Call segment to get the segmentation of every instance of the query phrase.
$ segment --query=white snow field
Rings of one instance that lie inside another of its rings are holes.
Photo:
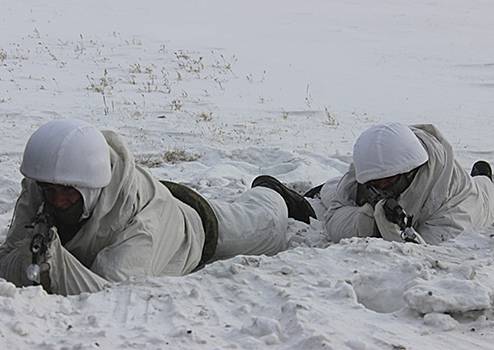
[[[301,192],[347,171],[354,140],[362,130],[378,122],[433,123],[449,138],[462,165],[468,170],[476,159],[494,160],[494,1],[485,0],[332,0],[211,1],[0,0],[0,242],[5,238],[22,179],[18,169],[25,143],[32,132],[43,123],[56,118],[76,117],[122,133],[138,160],[160,178],[187,183],[208,198],[232,199],[250,186],[251,179],[260,174],[272,174]],[[391,350],[494,349],[494,229],[466,233],[442,246],[421,246],[388,242],[378,239],[349,239],[336,244],[329,243],[318,220],[310,225],[290,220],[291,249],[272,257],[242,256],[212,264],[200,271],[184,277],[159,277],[122,283],[98,293],[66,297],[46,294],[40,287],[19,288],[0,280],[0,349],[312,349]]]

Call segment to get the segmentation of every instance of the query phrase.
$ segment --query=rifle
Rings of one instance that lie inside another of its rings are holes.
[[[48,247],[49,242],[53,239],[54,233],[56,229],[54,223],[52,216],[44,212],[39,212],[35,218],[32,224],[25,226],[33,230],[33,236],[30,245],[30,249],[32,256],[32,261],[26,270],[27,278],[35,285],[39,285],[41,282],[41,269],[40,265],[43,263],[43,259]]]
[[[412,227],[413,215],[408,215],[395,198],[388,192],[378,189],[371,185],[367,185],[369,196],[369,203],[374,207],[377,202],[384,199],[385,201],[383,205],[384,212],[387,220],[399,226],[400,230],[401,238],[406,242],[421,243],[425,243],[422,237],[420,237]]]

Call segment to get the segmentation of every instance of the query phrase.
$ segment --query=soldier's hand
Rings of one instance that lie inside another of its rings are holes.
[[[385,240],[402,242],[404,241],[401,235],[401,231],[400,227],[396,224],[391,222],[387,219],[386,214],[384,209],[385,199],[384,199],[377,202],[375,206],[374,213],[374,218],[377,226],[381,235]]]

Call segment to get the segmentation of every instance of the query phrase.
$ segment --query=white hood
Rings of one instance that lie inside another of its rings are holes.
[[[75,188],[81,195],[83,199],[83,212],[81,218],[81,220],[89,217],[97,203],[99,197],[102,191],[102,188],[89,188],[85,187],[75,186]]]
[[[93,188],[102,188],[109,184],[111,176],[111,171],[109,147],[102,133],[93,126],[83,121],[74,119],[54,120],[43,125],[31,136],[26,145],[20,170],[24,176],[34,180],[48,183]]]
[[[361,134],[354,145],[353,154],[353,161],[355,168],[356,178],[357,182],[363,184],[369,181],[405,173],[427,162],[428,158],[428,154],[419,140],[408,126],[398,123],[388,123],[374,126],[368,129]]]

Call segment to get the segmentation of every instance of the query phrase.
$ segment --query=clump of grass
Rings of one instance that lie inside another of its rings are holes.
[[[109,95],[113,89],[113,84],[114,84],[113,80],[109,77],[107,69],[104,69],[103,76],[97,80],[87,75],[87,79],[88,79],[90,84],[87,88],[88,90],[93,91],[102,95],[103,102],[104,106],[104,114],[107,115],[111,112],[107,102],[107,95]],[[112,103],[112,110],[114,109],[113,102]]]
[[[205,67],[203,61],[203,57],[201,56],[197,58],[193,57],[187,53],[181,50],[174,52],[175,56],[178,63],[179,68],[188,73],[199,73],[204,70]]]
[[[327,107],[325,107],[324,110],[325,110],[325,114],[327,119],[326,124],[330,126],[335,127],[339,125],[339,123],[334,115],[329,111]]]
[[[93,91],[97,93],[105,94],[105,90],[110,92],[113,88],[113,81],[109,76],[107,69],[104,69],[103,75],[101,78],[97,79],[92,78],[88,75],[86,76],[89,81],[90,85],[87,88],[88,90]]]
[[[179,99],[175,99],[171,101],[170,106],[171,111],[181,111],[183,106],[183,102]]]
[[[164,153],[163,158],[165,162],[174,164],[180,162],[189,162],[197,160],[200,158],[200,155],[193,153],[187,153],[185,150],[181,149],[176,149],[174,150],[169,150]]]
[[[151,66],[141,66],[141,64],[139,63],[134,63],[136,64],[131,64],[129,68],[129,73],[134,74],[149,74],[153,72],[153,67]]]
[[[154,154],[140,155],[136,156],[136,162],[141,165],[150,168],[154,168],[159,167],[166,163],[171,164],[175,164],[183,162],[190,162],[198,160],[201,156],[199,154],[193,153],[188,152],[183,149],[171,149],[161,154]]]
[[[1,49],[0,50],[0,63],[7,59],[7,52],[5,50]]]
[[[203,121],[207,122],[212,120],[213,118],[213,113],[211,112],[206,112],[204,111],[200,113],[197,116],[198,121]]]

